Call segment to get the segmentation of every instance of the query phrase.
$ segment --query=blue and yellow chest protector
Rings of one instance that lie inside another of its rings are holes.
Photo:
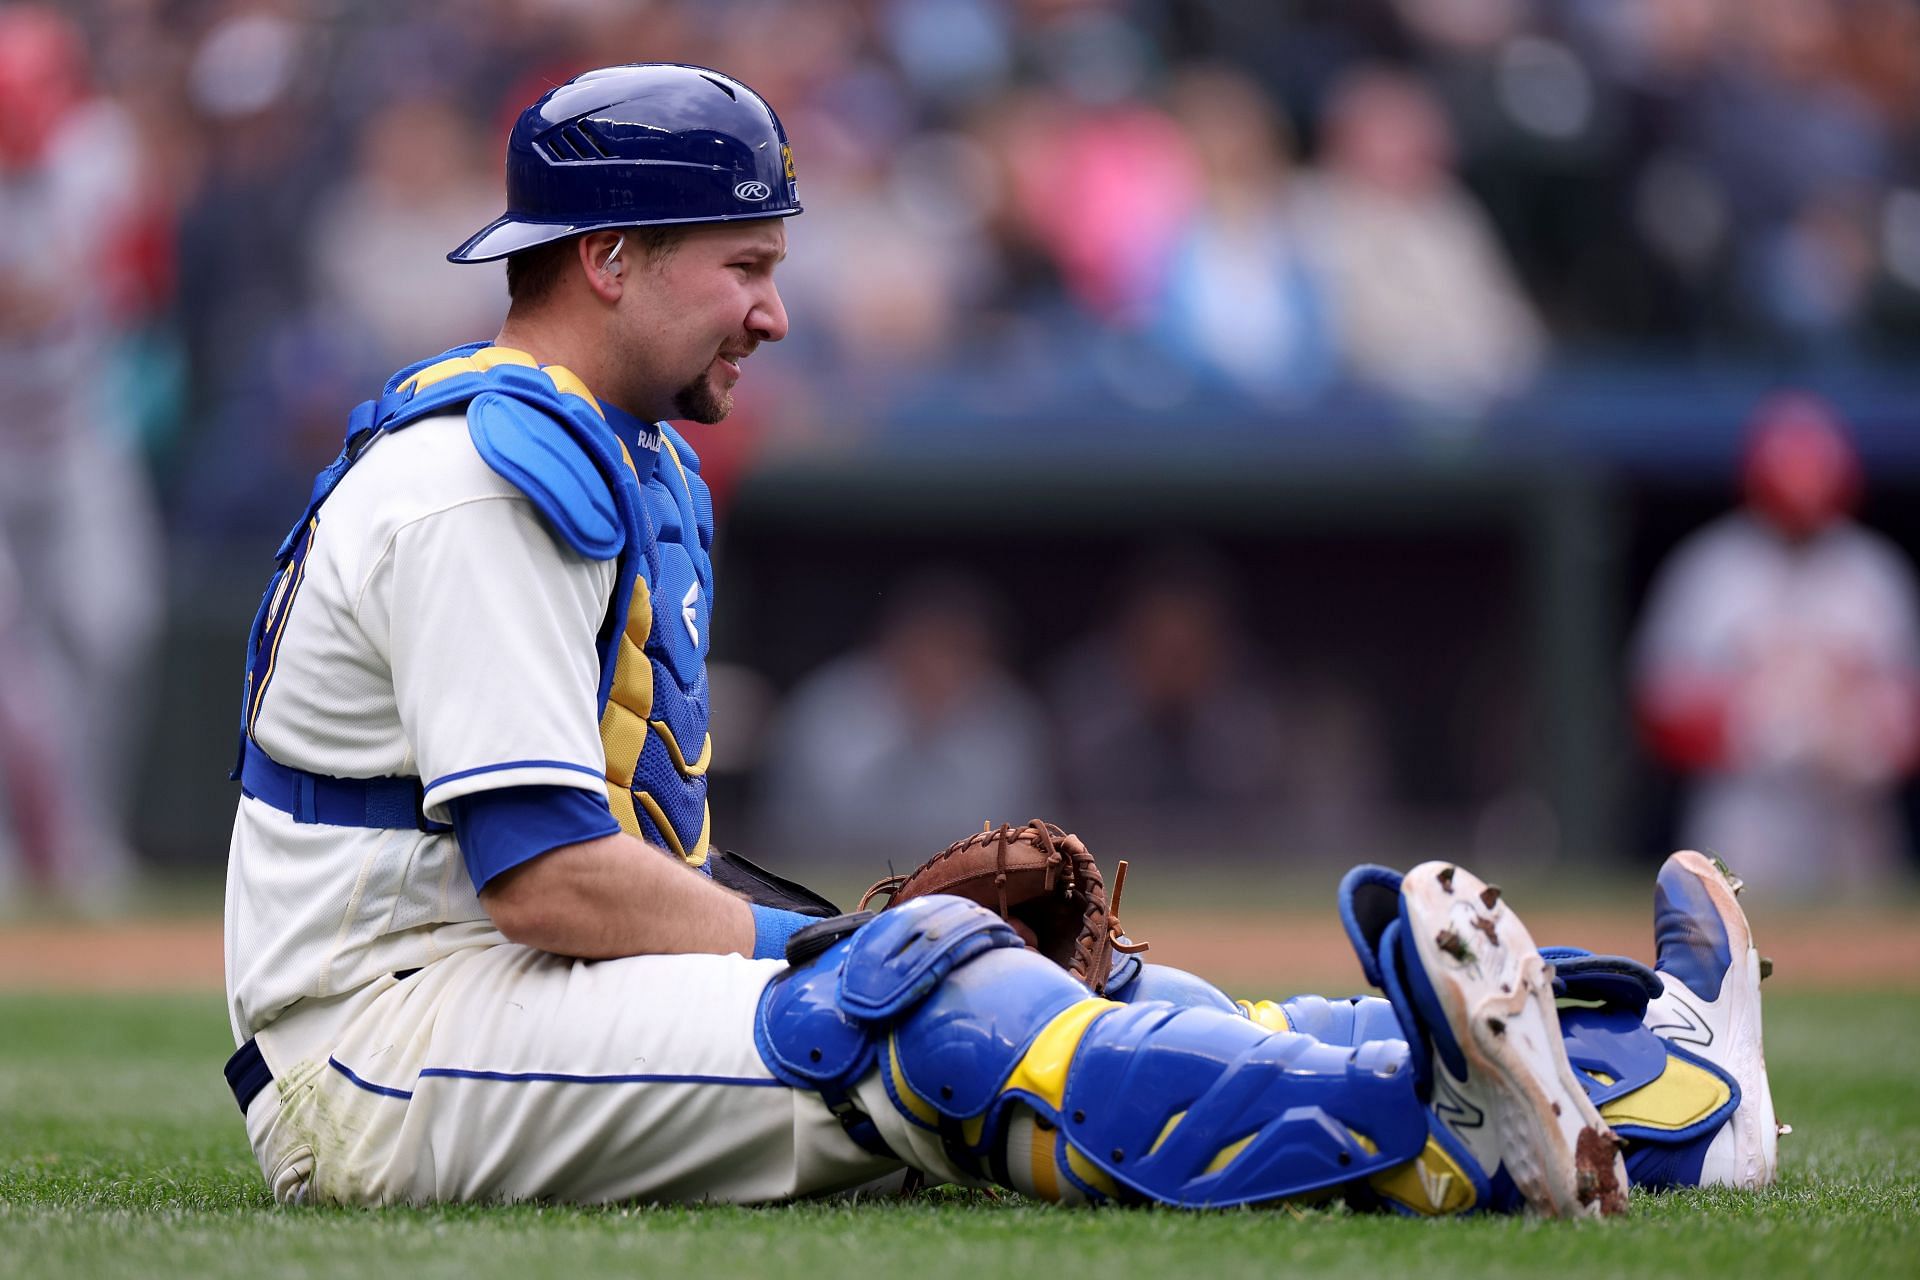
[[[666,424],[643,424],[597,401],[574,374],[511,349],[473,343],[404,369],[390,380],[382,397],[354,410],[342,454],[316,479],[307,510],[280,546],[276,571],[250,634],[239,777],[270,769],[328,800],[360,780],[319,779],[268,762],[251,739],[279,640],[325,499],[374,440],[424,418],[465,407],[471,439],[485,461],[531,500],[559,541],[585,557],[618,560],[614,591],[597,642],[600,658],[599,708],[608,800],[623,829],[700,867],[707,861],[711,830],[705,778],[712,753],[705,665],[712,601],[713,507],[692,449]],[[352,825],[412,825],[412,818],[329,818],[322,802],[305,821],[345,821]],[[359,789],[349,810],[371,815],[401,808]]]

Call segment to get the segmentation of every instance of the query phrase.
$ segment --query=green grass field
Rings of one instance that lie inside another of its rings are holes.
[[[1920,996],[1780,994],[1769,1002],[1769,1051],[1780,1115],[1793,1124],[1781,1185],[1758,1197],[1708,1192],[1637,1196],[1630,1221],[1575,1226],[1510,1219],[1416,1222],[1329,1210],[1080,1212],[943,1194],[908,1202],[810,1204],[785,1208],[570,1209],[534,1206],[377,1211],[277,1210],[266,1197],[219,1070],[228,1036],[219,997],[0,996],[0,1277],[401,1275],[406,1277],[692,1275],[707,1279],[796,1275],[1035,1276],[1159,1275],[1574,1276],[1913,1276],[1920,1262],[1920,1093],[1911,1082],[1920,1051]]]

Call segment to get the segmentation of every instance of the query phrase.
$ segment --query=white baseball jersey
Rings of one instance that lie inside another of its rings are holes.
[[[1896,764],[1915,731],[1910,694],[1920,671],[1920,594],[1908,560],[1888,541],[1852,522],[1840,522],[1803,543],[1794,543],[1746,512],[1718,520],[1684,541],[1660,570],[1637,638],[1635,660],[1643,680],[1671,673],[1707,674],[1727,681],[1731,691],[1728,730],[1731,759],[1692,780],[1681,835],[1691,846],[1723,852],[1750,883],[1782,889],[1872,883],[1896,871],[1908,838],[1898,805]]]
[[[426,783],[428,815],[445,821],[449,799],[491,788],[562,784],[601,792],[603,754],[598,731],[596,633],[607,610],[615,563],[590,561],[561,546],[520,491],[488,467],[469,441],[464,415],[429,418],[377,441],[324,504],[302,572],[289,575],[276,609],[285,615],[258,700],[253,737],[270,756],[288,766],[339,777],[418,776]],[[503,941],[485,916],[452,835],[301,824],[262,801],[242,799],[231,845],[227,907],[230,1013],[238,1039],[264,1028],[295,1000],[337,998],[393,971],[418,967],[460,948]]]
[[[778,962],[699,954],[581,963],[506,942],[483,911],[453,835],[306,824],[255,798],[241,799],[231,842],[226,919],[229,1007],[236,1041],[256,1037],[276,1082],[249,1107],[249,1133],[277,1196],[356,1202],[530,1197],[769,1200],[857,1185],[898,1168],[855,1145],[817,1097],[776,1082],[753,1046],[753,1010]],[[528,500],[478,456],[461,414],[429,417],[374,442],[320,509],[310,550],[273,609],[282,615],[253,725],[256,742],[280,764],[334,777],[420,776],[429,817],[445,820],[450,799],[488,789],[535,784],[604,788],[595,639],[614,587],[615,562],[586,560],[557,541]],[[916,1143],[881,1093],[871,1111],[902,1152]],[[931,1172],[950,1174],[933,1150]]]

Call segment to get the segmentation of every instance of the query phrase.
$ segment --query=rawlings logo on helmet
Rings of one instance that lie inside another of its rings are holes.
[[[740,200],[750,202],[760,202],[769,198],[772,193],[769,184],[756,180],[738,183],[733,190],[734,196]]]

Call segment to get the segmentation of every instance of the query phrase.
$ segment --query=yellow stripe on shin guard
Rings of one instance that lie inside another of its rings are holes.
[[[1001,1091],[1022,1090],[1041,1100],[1057,1114],[1063,1105],[1067,1072],[1074,1054],[1092,1022],[1103,1013],[1119,1006],[1117,1002],[1090,997],[1073,1005],[1057,1015],[1043,1028],[1014,1069]]]
[[[1188,1113],[1183,1109],[1170,1116],[1150,1147],[1147,1154],[1151,1156],[1156,1153]]]
[[[1263,999],[1255,1003],[1243,999],[1234,1001],[1247,1018],[1256,1025],[1271,1032],[1292,1032],[1290,1022],[1281,1006],[1273,1001]]]
[[[1430,1136],[1424,1149],[1412,1160],[1368,1178],[1368,1185],[1382,1197],[1424,1216],[1439,1216],[1467,1212],[1475,1206],[1475,1185],[1468,1173]],[[1371,1152],[1378,1148],[1356,1133],[1355,1137]]]
[[[1652,1082],[1600,1107],[1600,1114],[1610,1125],[1628,1125],[1671,1131],[1684,1129],[1704,1119],[1731,1100],[1731,1091],[1726,1082],[1703,1067],[1670,1055],[1663,1073]]]
[[[1202,1172],[1204,1176],[1218,1173],[1226,1169],[1251,1143],[1256,1135],[1250,1134],[1219,1149]]]
[[[893,1096],[907,1110],[909,1117],[925,1128],[938,1130],[940,1115],[929,1102],[914,1091],[907,1081],[900,1062],[897,1037],[888,1036],[887,1058]]]
[[[1069,1140],[1064,1143],[1067,1165],[1073,1176],[1086,1186],[1112,1199],[1120,1199],[1120,1189],[1112,1178],[1088,1159]]]

